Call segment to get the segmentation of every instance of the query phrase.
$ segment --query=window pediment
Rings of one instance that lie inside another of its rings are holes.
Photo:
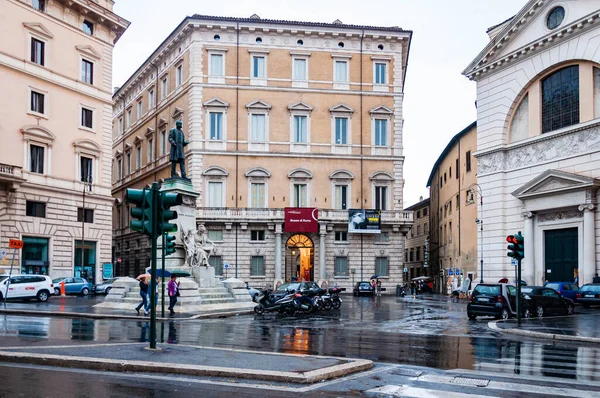
[[[225,177],[229,175],[229,174],[224,168],[217,166],[212,166],[208,168],[202,173],[204,175],[202,176],[219,177]]]
[[[134,146],[130,143],[125,143],[125,152],[131,152],[131,151],[133,147]]]
[[[138,136],[136,136],[133,142],[133,144],[137,146],[138,145],[142,142],[143,142],[143,141],[142,137]]]
[[[263,168],[259,167],[255,167],[248,170],[245,174],[246,177],[251,178],[249,177],[260,178],[269,178],[271,175],[269,171]]]
[[[354,179],[354,174],[351,172],[347,170],[337,170],[330,175],[329,178],[333,180],[342,179],[346,180],[350,179]]]
[[[372,115],[379,115],[392,116],[394,112],[393,111],[393,110],[385,106],[381,105],[373,108],[368,112]]]
[[[78,45],[74,47],[76,48],[76,50],[88,57],[96,60],[100,60],[101,56],[92,46],[88,45]]]
[[[246,107],[248,109],[270,110],[272,107],[271,105],[263,101],[259,100],[255,100],[247,104]]]
[[[23,24],[25,28],[26,28],[31,31],[44,37],[49,39],[53,38],[53,34],[42,24],[41,23],[29,22],[24,22]]]
[[[35,125],[26,125],[21,130],[22,135],[23,133],[24,138],[45,143],[45,144],[50,145],[52,144],[56,137],[51,131],[44,127]]]
[[[521,200],[529,198],[568,191],[584,190],[593,187],[600,187],[600,180],[571,173],[555,170],[547,170],[528,182],[512,193],[512,195]]]
[[[213,98],[203,103],[204,107],[227,108],[229,107],[229,103],[226,102],[216,97]]]
[[[168,124],[167,120],[163,118],[160,118],[158,124],[159,128],[160,127],[164,126]]]
[[[121,150],[117,149],[114,156],[117,158],[121,157],[123,154],[123,152]]]
[[[78,140],[73,142],[73,147],[74,145],[75,149],[81,151],[95,154],[95,155],[99,156],[102,151],[102,148],[96,142],[86,139],[81,139],[83,140]]]
[[[384,171],[377,171],[370,176],[370,180],[373,181],[381,181],[390,182],[394,180],[393,176],[389,173]]]
[[[314,109],[311,106],[301,101],[299,102],[297,102],[288,106],[288,109],[291,111],[299,111],[310,112]]]
[[[178,119],[184,113],[183,109],[179,108],[180,107],[175,107],[175,108],[172,113],[171,116],[173,119]]]
[[[154,129],[150,127],[148,127],[145,134],[146,137],[151,137],[154,133]]]
[[[340,103],[330,108],[329,111],[332,113],[354,113],[354,109],[349,106],[342,103]]]
[[[288,178],[301,179],[311,179],[313,178],[313,174],[309,171],[305,169],[301,168],[298,168],[293,170],[288,174]]]

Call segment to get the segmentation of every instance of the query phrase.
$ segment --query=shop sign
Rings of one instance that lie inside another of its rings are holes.
[[[103,279],[109,279],[113,278],[113,264],[111,263],[103,263],[102,267],[103,275]]]
[[[367,209],[350,209],[348,215],[348,233],[381,233],[381,210]]]
[[[290,208],[288,207],[284,209],[284,218],[285,222],[284,227],[284,232],[295,233],[317,233],[319,228],[318,223],[318,208]]]

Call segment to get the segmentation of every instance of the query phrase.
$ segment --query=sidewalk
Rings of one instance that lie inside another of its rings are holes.
[[[491,329],[510,334],[554,340],[573,341],[595,343],[600,343],[600,332],[598,315],[593,313],[579,314],[571,316],[563,316],[543,318],[537,318],[523,319],[521,325],[519,326],[516,319],[496,321],[489,322],[488,325]]]
[[[369,369],[375,365],[370,360],[272,353],[194,346],[163,344],[157,344],[157,350],[148,349],[148,343],[127,343],[125,344],[97,344],[77,345],[75,349],[65,350],[65,346],[31,346],[2,348],[0,352],[0,361],[47,365],[72,368],[82,368],[105,371],[128,372],[143,372],[197,376],[238,378],[288,383],[308,384],[339,377]],[[76,356],[65,355],[76,352]]]

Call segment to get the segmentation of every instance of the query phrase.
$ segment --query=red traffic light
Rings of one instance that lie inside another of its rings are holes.
[[[511,235],[507,236],[506,240],[507,242],[515,244],[518,243],[517,240],[514,235]]]

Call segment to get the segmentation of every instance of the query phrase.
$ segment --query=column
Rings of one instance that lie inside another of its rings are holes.
[[[579,285],[581,286],[587,283],[591,283],[595,274],[595,240],[596,242],[595,233],[595,216],[594,212],[595,206],[592,204],[587,204],[579,206],[579,211],[584,211],[583,222],[583,263],[579,268]]]
[[[281,249],[282,243],[281,245],[282,233],[282,224],[276,224],[275,227],[275,284],[282,279],[282,254]]]
[[[524,219],[524,260],[522,264],[523,267],[522,272],[523,279],[530,285],[536,285],[542,281],[536,277],[535,260],[535,247],[534,224],[534,213],[526,211],[521,214]],[[540,278],[544,276],[536,275]]]
[[[322,281],[326,280],[326,239],[325,241],[326,235],[326,224],[320,224],[320,232],[319,255],[319,271],[320,280]]]

